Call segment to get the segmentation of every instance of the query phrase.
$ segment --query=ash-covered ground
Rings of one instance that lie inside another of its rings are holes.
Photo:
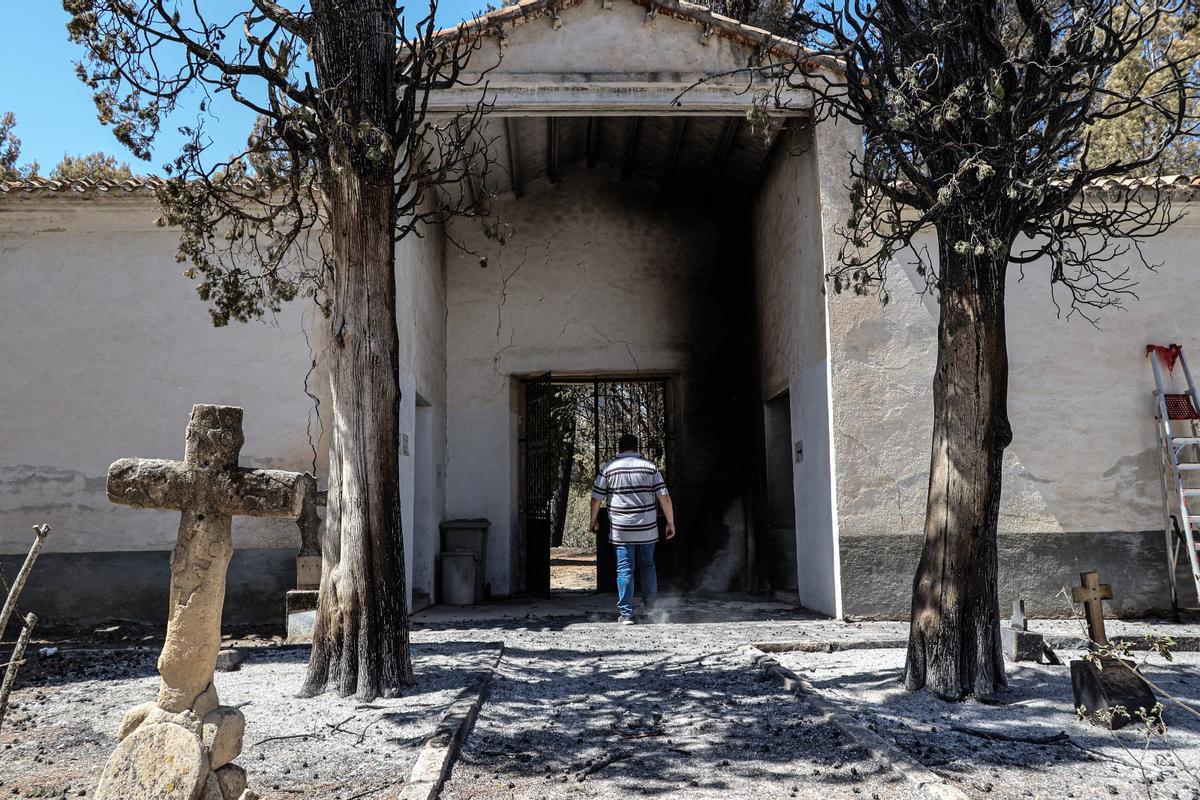
[[[307,701],[294,696],[303,679],[309,649],[259,645],[245,647],[247,658],[238,671],[217,674],[215,680],[222,704],[240,707],[247,719],[242,754],[235,760],[249,772],[250,786],[266,800],[289,798],[369,799],[395,797],[425,739],[430,735],[444,710],[487,661],[488,648],[473,644],[441,643],[414,646],[417,683],[405,698],[362,704],[329,693]],[[23,669],[0,735],[0,797],[89,797],[116,741],[115,734],[120,718],[130,707],[154,698],[157,691],[156,648],[113,650],[74,650],[64,647],[55,655],[34,660]]]
[[[949,705],[926,692],[905,692],[901,681],[906,651],[898,649],[866,649],[827,653],[775,653],[780,663],[810,681],[820,694],[849,711],[918,762],[931,769],[971,796],[1009,800],[1075,798],[1082,800],[1120,797],[1165,800],[1200,798],[1200,709],[1200,690],[1200,653],[1176,653],[1171,663],[1152,655],[1142,666],[1144,676],[1160,689],[1165,731],[1136,722],[1114,732],[1079,720],[1073,708],[1069,659],[1084,657],[1082,651],[1061,651],[1062,666],[1024,662],[1007,665],[1008,686],[995,705],[971,701]],[[989,735],[1030,741],[989,740]]]
[[[615,625],[611,599],[570,605],[571,610],[588,609],[585,616],[553,616],[554,600],[522,618],[519,607],[507,616],[469,622],[426,617],[419,641],[504,638],[506,652],[475,727],[441,796],[447,800],[666,797],[738,800],[753,798],[917,798],[914,788],[847,738],[820,711],[785,694],[776,683],[759,676],[739,647],[749,641],[795,637],[802,612],[783,604],[667,600],[650,622],[628,627]]]
[[[240,671],[216,676],[222,703],[243,706],[248,728],[241,763],[264,798],[348,799],[396,797],[422,743],[455,696],[494,657],[496,641],[506,648],[475,726],[441,796],[447,800],[667,797],[733,800],[756,798],[920,798],[917,788],[841,732],[817,706],[761,676],[740,648],[747,643],[787,643],[807,647],[875,645],[872,650],[774,653],[785,666],[808,677],[823,695],[973,798],[1196,798],[1195,767],[1200,766],[1200,717],[1168,708],[1168,744],[1139,753],[1127,735],[1119,740],[1074,719],[1067,667],[1008,665],[1012,687],[1001,706],[944,703],[925,693],[906,694],[898,684],[906,626],[899,623],[841,623],[814,619],[794,606],[776,602],[666,598],[657,614],[635,626],[617,626],[612,597],[571,595],[546,601],[499,603],[467,609],[433,608],[415,615],[413,636],[418,685],[407,697],[364,705],[329,695],[310,701],[292,697],[302,678],[308,650],[237,641],[250,655]],[[156,643],[106,650],[74,650],[65,642],[60,653],[26,666],[0,740],[0,796],[35,797],[88,796],[115,741],[115,727],[125,709],[154,696]],[[1150,677],[1184,702],[1200,696],[1200,656],[1182,652],[1174,665],[1150,667]],[[1066,731],[1071,743],[998,742],[949,729],[954,724],[1026,738]],[[1112,622],[1110,635],[1193,635],[1193,627]],[[1050,635],[1079,635],[1077,622],[1035,623]]]

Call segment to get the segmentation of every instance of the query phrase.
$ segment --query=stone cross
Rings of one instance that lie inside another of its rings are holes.
[[[1107,645],[1108,641],[1105,633],[1102,600],[1114,598],[1111,586],[1100,583],[1098,573],[1093,571],[1080,574],[1081,586],[1072,588],[1072,598],[1075,602],[1084,604],[1089,636],[1092,641],[1099,645]]]
[[[239,710],[220,706],[212,680],[221,643],[220,629],[227,569],[233,550],[231,527],[233,515],[293,517],[300,515],[305,497],[316,489],[308,474],[238,467],[238,456],[244,441],[241,407],[194,405],[187,428],[184,460],[122,459],[110,465],[106,492],[112,502],[142,508],[171,509],[181,511],[177,542],[171,555],[170,605],[164,647],[157,663],[161,678],[157,702],[136,707],[125,715],[118,735],[122,739],[101,777],[96,798],[161,797],[209,797],[207,783],[217,784],[225,800],[238,797],[245,786],[245,772],[229,762],[240,753],[244,721]],[[172,742],[173,751],[163,753],[164,742]]]
[[[1013,601],[1013,612],[1010,621],[1010,625],[1014,630],[1023,631],[1028,631],[1028,620],[1025,614],[1025,605],[1023,599],[1018,599]]]

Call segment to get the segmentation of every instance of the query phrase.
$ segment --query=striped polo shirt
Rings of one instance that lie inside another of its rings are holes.
[[[668,491],[663,478],[655,464],[638,453],[621,453],[618,457],[602,466],[596,478],[592,494],[593,499],[605,501],[609,511],[610,523],[610,542],[614,544],[640,544],[656,542],[658,538],[657,519],[657,496],[666,496]]]

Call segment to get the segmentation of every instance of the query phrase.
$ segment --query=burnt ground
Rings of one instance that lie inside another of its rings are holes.
[[[916,789],[845,736],[813,703],[793,697],[754,670],[740,647],[748,642],[880,642],[880,649],[827,653],[779,653],[775,657],[813,682],[822,694],[972,797],[1193,798],[1194,724],[1174,715],[1170,725],[1186,734],[1171,741],[1183,765],[1167,763],[1172,750],[1159,748],[1145,762],[1149,783],[1118,761],[1128,757],[1088,738],[1098,733],[1073,719],[1060,673],[1009,665],[1014,688],[1001,709],[977,704],[949,705],[924,694],[898,693],[896,678],[904,654],[885,645],[903,636],[904,625],[821,621],[786,603],[668,598],[657,615],[634,627],[616,626],[612,597],[571,596],[536,602],[513,601],[468,609],[435,608],[415,615],[413,637],[419,683],[407,697],[364,705],[332,696],[308,702],[291,697],[302,677],[307,648],[282,646],[266,637],[231,642],[250,655],[241,670],[216,677],[223,703],[243,706],[248,728],[241,763],[251,774],[251,787],[270,799],[303,797],[318,800],[395,797],[421,744],[453,697],[502,641],[506,649],[476,724],[441,796],[450,800],[659,797],[706,798],[911,798]],[[0,796],[35,797],[87,796],[114,743],[114,729],[124,710],[154,696],[157,638],[153,633],[129,632],[127,642],[81,650],[79,641],[59,641],[59,652],[25,667],[0,739]],[[995,742],[947,731],[954,722],[1011,734],[1064,730],[1085,748]],[[1154,674],[1186,701],[1200,694],[1200,659],[1184,653],[1179,664]],[[1133,633],[1139,624],[1119,623],[1118,632]],[[1164,634],[1188,631],[1159,625]]]
[[[413,649],[418,682],[406,697],[364,704],[329,694],[307,701],[293,697],[303,678],[309,649],[250,643],[242,643],[248,658],[237,671],[215,676],[221,703],[240,707],[248,720],[242,753],[236,760],[251,775],[251,785],[264,799],[299,798],[393,798],[443,711],[486,661],[487,647],[474,645],[418,645]],[[0,797],[83,797],[91,792],[114,744],[116,727],[126,709],[155,697],[158,681],[155,665],[157,648],[61,650],[53,656],[37,658],[23,668],[0,737]]]
[[[1163,800],[1200,798],[1200,713],[1190,710],[1200,699],[1200,653],[1177,652],[1171,662],[1155,656],[1142,663],[1142,672],[1159,690],[1166,730],[1134,723],[1114,732],[1079,720],[1073,708],[1069,659],[1084,657],[1081,651],[1061,650],[1062,666],[1024,662],[1007,665],[1008,686],[1000,695],[998,703],[946,703],[925,692],[905,692],[902,683],[904,649],[865,649],[828,653],[776,653],[779,663],[807,679],[821,695],[858,717],[910,757],[972,796],[1017,800],[1021,798],[1074,798],[1088,800],[1118,797]],[[1017,738],[1025,741],[996,740],[988,736]]]

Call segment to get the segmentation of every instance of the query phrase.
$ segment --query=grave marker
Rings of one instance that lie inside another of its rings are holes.
[[[1016,599],[1013,605],[1013,614],[1008,624],[1002,624],[1000,630],[1003,650],[1006,657],[1013,662],[1029,661],[1040,662],[1045,648],[1043,636],[1028,630],[1028,621],[1025,615],[1023,599]]]
[[[141,797],[219,800],[237,800],[245,790],[245,772],[231,762],[240,752],[245,721],[239,709],[219,705],[213,678],[221,643],[220,628],[227,569],[233,550],[231,525],[233,515],[294,517],[300,514],[305,495],[314,489],[312,476],[300,473],[242,468],[237,463],[243,439],[241,407],[195,405],[187,428],[184,460],[121,459],[110,466],[106,493],[112,502],[139,507],[181,511],[177,543],[171,555],[170,605],[165,643],[157,664],[161,677],[158,700],[132,708],[121,721],[118,736],[122,740],[109,759],[94,796],[100,800],[124,800]]]
[[[1085,572],[1080,575],[1081,585],[1072,590],[1072,599],[1084,604],[1091,649],[1100,653],[1089,658],[1071,661],[1072,688],[1075,707],[1081,711],[1088,720],[1114,730],[1145,717],[1154,718],[1157,701],[1149,686],[1136,670],[1134,662],[1117,658],[1104,653],[1109,644],[1104,626],[1102,601],[1113,597],[1112,587],[1101,583],[1097,572]]]

